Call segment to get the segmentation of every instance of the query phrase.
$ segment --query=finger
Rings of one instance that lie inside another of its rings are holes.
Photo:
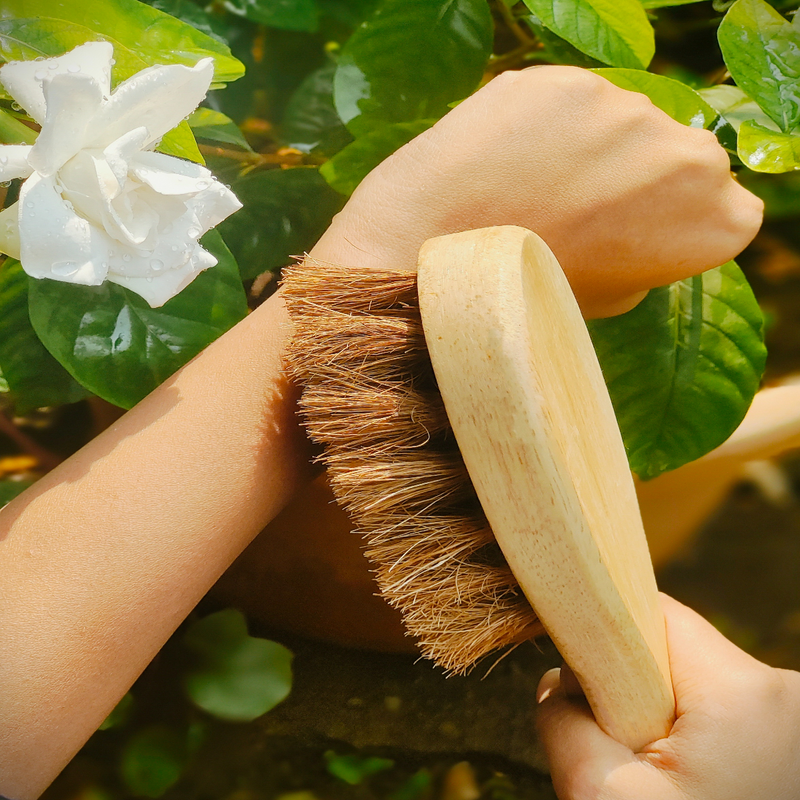
[[[753,669],[769,669],[728,640],[710,623],[691,609],[663,593],[661,597],[666,623],[667,639],[673,683],[675,688],[678,714],[683,714],[689,709],[698,695],[706,698],[714,694],[717,689],[727,694],[731,682],[741,676],[745,679],[752,674]],[[720,682],[720,674],[725,676],[725,682]]]
[[[560,680],[561,672],[560,668],[553,668],[545,673],[540,680],[537,689],[536,695],[537,699],[537,703],[541,703],[551,695],[552,693],[560,688]]]
[[[617,742],[599,728],[585,700],[568,698],[559,683],[540,703],[537,724],[539,735],[550,767],[552,780],[559,798],[570,800],[596,796],[601,787],[609,784],[612,773],[637,760],[631,750]]]

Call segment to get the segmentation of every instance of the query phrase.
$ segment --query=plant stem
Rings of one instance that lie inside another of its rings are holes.
[[[305,165],[316,165],[324,162],[324,159],[289,148],[283,148],[274,153],[256,153],[203,144],[198,144],[199,150],[205,156],[212,156],[234,160],[252,167],[275,167],[284,166],[291,167]]]
[[[501,15],[509,28],[521,44],[530,46],[534,44],[535,40],[522,28],[517,19],[506,4],[504,0],[497,0],[496,4]]]

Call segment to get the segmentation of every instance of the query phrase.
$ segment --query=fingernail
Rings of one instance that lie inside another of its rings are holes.
[[[553,668],[544,674],[540,680],[537,689],[537,703],[542,703],[560,686],[561,674],[560,668]]]
[[[534,65],[523,68],[518,71],[526,71],[544,67],[549,65],[541,64],[536,64],[538,65]]]

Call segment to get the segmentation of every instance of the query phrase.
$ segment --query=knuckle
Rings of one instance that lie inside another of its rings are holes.
[[[549,65],[534,70],[524,71],[517,73],[525,84],[540,91],[547,86],[561,93],[580,99],[597,95],[603,91],[608,82],[588,70],[573,66]]]

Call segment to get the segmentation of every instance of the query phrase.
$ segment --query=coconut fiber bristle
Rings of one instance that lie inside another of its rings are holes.
[[[371,560],[382,595],[401,611],[410,633],[417,638],[423,653],[452,673],[464,673],[491,651],[541,635],[542,627],[512,575],[486,521],[453,436],[427,353],[418,306],[415,272],[347,268],[306,258],[303,263],[284,272],[283,291],[294,330],[287,361],[291,375],[303,388],[299,407],[310,437],[325,448],[320,460],[326,465],[334,494],[366,540],[366,555]]]

